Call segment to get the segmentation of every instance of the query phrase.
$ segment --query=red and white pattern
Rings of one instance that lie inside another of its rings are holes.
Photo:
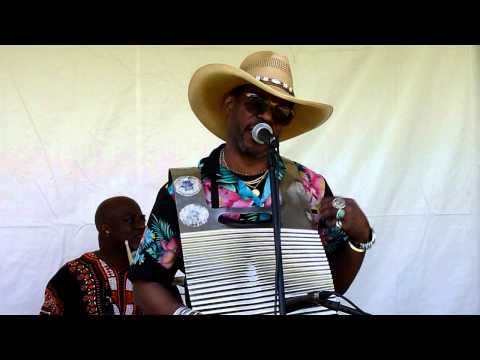
[[[76,281],[76,285],[79,289],[80,299],[76,301],[69,300],[70,302],[69,306],[77,310],[70,310],[75,313],[85,313],[91,315],[101,315],[111,313],[113,307],[113,314],[118,315],[132,315],[138,313],[137,308],[134,303],[133,290],[132,284],[127,277],[127,273],[119,273],[102,260],[95,253],[91,252],[69,262],[58,272],[66,275],[60,278],[52,278],[47,286],[45,293],[45,299],[40,313],[47,315],[63,315],[66,313],[63,299],[67,298],[66,294],[61,294],[62,289],[72,289],[71,281]],[[67,276],[68,273],[74,276]]]

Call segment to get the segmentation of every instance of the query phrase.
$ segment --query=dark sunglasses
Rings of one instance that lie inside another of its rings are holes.
[[[265,113],[269,109],[271,109],[272,115],[276,122],[284,126],[290,123],[294,116],[294,110],[289,106],[275,103],[269,99],[265,99],[257,94],[250,92],[245,93],[246,100],[244,104],[245,108],[253,115],[257,115]]]

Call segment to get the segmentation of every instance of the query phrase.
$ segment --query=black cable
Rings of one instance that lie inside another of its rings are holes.
[[[334,295],[338,297],[339,297],[344,300],[351,305],[357,310],[363,314],[368,315],[370,315],[369,314],[365,312],[361,309],[355,304],[350,300],[341,294],[337,292],[333,291],[329,291],[331,292],[326,292],[324,293],[329,293],[329,296]]]
[[[314,291],[306,294],[290,298],[286,300],[286,305],[289,313],[299,310],[317,306],[321,306],[328,309],[333,310],[336,312],[342,312],[353,315],[370,315],[361,309],[349,299],[335,291]],[[328,299],[333,295],[339,298],[343,299],[353,307],[351,307],[344,305],[338,300]]]
[[[361,309],[355,304],[350,300],[344,296],[338,293],[334,292],[334,295],[337,296],[338,296],[343,299],[351,305],[357,310],[365,314],[368,314],[365,312]]]

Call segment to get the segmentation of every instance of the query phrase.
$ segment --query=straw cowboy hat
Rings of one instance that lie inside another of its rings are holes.
[[[260,51],[247,56],[238,68],[224,64],[209,64],[202,67],[195,72],[190,81],[188,92],[189,103],[194,113],[206,128],[221,139],[226,140],[227,134],[226,117],[223,107],[223,102],[227,94],[236,87],[247,84],[251,84],[278,98],[294,103],[295,118],[282,131],[280,141],[289,139],[311,130],[323,124],[330,116],[333,110],[332,106],[325,104],[296,98],[293,89],[293,80],[288,58],[270,51]]]

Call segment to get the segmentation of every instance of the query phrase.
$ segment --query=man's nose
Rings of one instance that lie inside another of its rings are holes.
[[[273,117],[270,105],[265,112],[258,114],[258,118],[262,119],[265,122],[272,126],[273,124]]]
[[[145,229],[146,225],[144,220],[142,218],[138,218],[136,222],[135,223],[135,228],[140,229]]]

